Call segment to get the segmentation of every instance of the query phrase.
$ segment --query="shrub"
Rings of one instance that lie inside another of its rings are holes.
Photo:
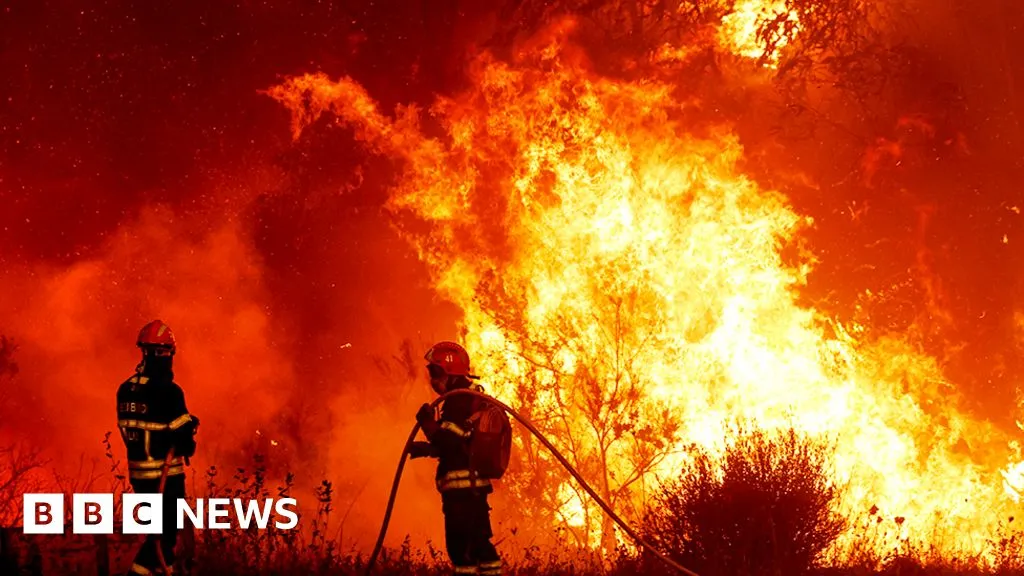
[[[692,464],[682,471],[681,477],[662,487],[645,516],[644,532],[650,542],[702,576],[797,576],[811,572],[822,555],[845,529],[845,521],[833,511],[840,493],[831,476],[831,451],[829,446],[801,435],[792,429],[777,435],[740,428],[733,433],[732,441],[722,457],[715,457],[705,449],[691,448]],[[646,557],[644,562],[652,573],[668,573],[656,558]]]

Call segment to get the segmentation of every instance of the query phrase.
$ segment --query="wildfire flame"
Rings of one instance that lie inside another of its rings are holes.
[[[292,109],[295,135],[329,111],[373,152],[399,160],[400,169],[387,206],[430,270],[438,291],[464,310],[465,339],[477,369],[498,397],[523,401],[524,380],[533,383],[534,408],[561,401],[556,383],[594,383],[600,397],[610,397],[622,386],[632,385],[644,395],[638,420],[666,410],[680,423],[671,440],[677,446],[693,443],[717,448],[724,427],[739,416],[770,430],[789,427],[835,440],[837,477],[849,485],[842,512],[857,516],[873,509],[899,526],[881,548],[899,539],[936,546],[946,552],[979,552],[995,524],[1006,516],[1024,482],[1024,465],[1013,463],[1008,434],[962,410],[955,389],[946,382],[939,364],[899,335],[868,341],[859,325],[843,325],[796,301],[814,261],[800,246],[800,233],[814,222],[795,212],[781,193],[761,188],[741,172],[742,148],[726,128],[698,136],[679,118],[682,106],[669,85],[601,78],[564,54],[561,37],[547,37],[505,64],[484,53],[472,68],[473,87],[454,99],[441,99],[430,111],[444,129],[444,138],[428,137],[415,107],[400,107],[393,118],[381,113],[369,94],[350,78],[334,82],[322,75],[295,76],[269,93]],[[556,441],[598,444],[583,407],[565,416],[570,432]],[[629,476],[633,454],[614,444],[607,452],[609,467],[620,478]],[[570,497],[562,516],[580,524],[590,506],[560,486],[559,494]],[[674,455],[658,462],[644,477],[671,477],[681,462]],[[785,248],[797,248],[796,264],[782,259]],[[749,31],[749,20],[735,20],[730,26]]]
[[[799,17],[787,7],[785,0],[740,0],[734,4],[732,11],[723,17],[718,33],[719,42],[735,54],[758,60],[765,58],[765,65],[772,67],[777,65],[779,57],[778,50],[786,46],[799,30]],[[777,23],[782,26],[763,28],[770,37],[766,43],[761,36],[763,26],[768,23]]]

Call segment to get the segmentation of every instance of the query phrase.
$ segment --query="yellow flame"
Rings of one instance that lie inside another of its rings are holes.
[[[440,100],[432,111],[447,132],[444,140],[429,138],[419,127],[418,110],[400,107],[393,119],[381,113],[362,87],[348,78],[334,83],[320,74],[293,78],[269,93],[292,108],[296,135],[323,112],[332,111],[372,151],[400,160],[401,170],[387,205],[431,272],[438,291],[463,309],[467,343],[476,367],[496,395],[517,404],[524,381],[534,387],[533,409],[580,400],[559,398],[562,389],[585,395],[582,385],[594,382],[606,398],[629,383],[642,389],[638,420],[647,421],[665,407],[682,424],[673,442],[720,448],[722,429],[736,417],[752,419],[767,430],[792,427],[835,440],[837,479],[850,485],[841,511],[858,516],[873,508],[900,528],[878,547],[892,546],[894,539],[933,545],[946,553],[983,551],[985,540],[1024,487],[1024,466],[1008,448],[1009,436],[990,423],[966,414],[937,362],[898,335],[862,342],[862,326],[843,326],[796,300],[814,261],[809,257],[787,266],[780,253],[814,222],[796,212],[779,192],[763,189],[739,170],[742,148],[727,130],[697,138],[680,119],[680,105],[668,85],[598,78],[579,64],[561,59],[556,38],[507,64],[483,54],[473,68],[473,88],[455,99]],[[595,455],[594,422],[578,409],[560,413],[570,432],[555,440]],[[635,454],[613,443],[606,453],[613,484],[627,475]],[[560,512],[571,523],[579,523],[592,503],[572,499]],[[643,477],[670,477],[682,461],[668,457]]]
[[[778,63],[779,56],[778,51],[789,43],[791,39],[799,30],[799,17],[787,7],[785,0],[739,0],[733,5],[733,10],[724,16],[719,31],[719,41],[733,53],[753,59],[765,59],[765,65],[773,67]],[[758,37],[764,23],[778,21],[783,25],[779,28],[771,27],[767,28],[773,31],[768,38],[775,47],[769,54],[764,38]]]
[[[1015,503],[1019,503],[1024,489],[1024,462],[1018,461],[1007,466],[1001,473],[1003,477],[1003,486],[1006,493]],[[1011,446],[1016,454],[1018,459],[1020,458],[1020,449],[1018,443],[1012,441]]]

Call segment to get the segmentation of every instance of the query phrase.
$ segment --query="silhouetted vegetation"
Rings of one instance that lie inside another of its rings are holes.
[[[42,447],[23,434],[19,434],[8,426],[17,407],[13,401],[10,392],[10,382],[18,373],[19,369],[15,359],[17,346],[13,339],[0,334],[0,527],[20,523],[22,511],[20,495],[26,492],[38,491],[42,484],[40,477],[41,468],[45,462],[42,456]]]
[[[807,574],[844,576],[971,575],[1013,576],[1024,574],[1023,540],[1010,529],[1014,519],[1009,517],[990,541],[991,568],[984,568],[980,558],[947,559],[928,550],[901,548],[881,557],[868,545],[842,567],[822,566],[825,553],[848,524],[833,512],[842,489],[832,481],[830,445],[798,435],[793,429],[774,436],[759,430],[740,428],[730,435],[724,457],[692,446],[687,466],[652,499],[640,527],[645,537],[683,564],[706,576],[796,576]],[[348,510],[334,511],[337,498],[347,501],[345,492],[326,479],[315,489],[316,507],[306,507],[298,531],[243,529],[182,531],[178,548],[180,573],[198,575],[358,575],[365,570],[365,551],[345,547],[344,526]],[[4,562],[17,562],[16,574],[58,575],[96,572],[100,557],[108,558],[111,575],[128,566],[142,536],[21,536],[19,506],[11,505],[7,511],[16,515],[1,516],[9,545]],[[539,547],[511,538],[504,542],[508,574],[530,576],[672,574],[659,560],[623,546],[609,554],[572,547]],[[205,471],[203,497],[252,498],[286,498],[296,490],[291,473],[275,483],[268,478],[267,461],[257,453],[248,467],[234,469],[226,482],[224,472],[213,466]],[[0,495],[9,503],[20,504],[22,492],[42,490],[40,453],[18,445],[0,451]],[[399,548],[384,549],[375,572],[382,576],[447,574],[449,569],[443,548],[428,543],[426,550],[415,549],[407,538]],[[91,472],[76,478],[55,477],[60,491],[130,491],[110,433],[103,439],[110,486]],[[11,341],[0,339],[0,354],[6,378],[16,374]],[[853,529],[866,534],[887,522],[899,522],[903,519],[882,519],[873,513]]]
[[[740,429],[731,435],[723,458],[697,447],[689,449],[690,459],[678,478],[666,484],[650,503],[641,531],[651,542],[702,576],[941,576],[1024,576],[1021,538],[1009,530],[1011,517],[991,540],[994,563],[986,569],[979,558],[948,559],[923,549],[901,548],[881,557],[870,548],[840,567],[825,566],[825,553],[848,524],[833,512],[842,489],[832,481],[830,445],[787,431],[775,436],[756,429]],[[289,531],[274,529],[183,530],[178,547],[180,573],[201,576],[363,575],[366,552],[343,546],[344,515],[335,513],[334,502],[343,497],[327,479],[315,488],[316,507],[307,507],[300,521],[303,530]],[[652,557],[623,546],[610,555],[572,548],[530,546],[512,551],[518,542],[511,538],[501,545],[506,554],[507,574],[526,576],[622,576],[674,574],[671,570]],[[13,536],[21,574],[53,575],[96,573],[98,538],[91,536],[27,536],[8,530]],[[206,471],[204,497],[287,498],[295,488],[291,474],[278,483],[270,482],[264,457],[256,455],[250,467],[234,469],[226,483],[222,472],[213,466]],[[425,549],[415,549],[408,538],[397,548],[385,549],[374,573],[383,576],[440,576],[451,572],[442,548],[429,543]],[[116,534],[103,540],[112,575],[127,567],[142,537]],[[900,523],[901,519],[883,519],[873,513],[854,529],[866,532],[887,521]],[[123,482],[120,464],[111,454],[108,436],[104,441],[116,486]]]
[[[740,430],[720,460],[703,448],[691,449],[692,466],[684,470],[679,479],[666,485],[656,497],[646,518],[644,530],[650,541],[699,573],[726,576],[768,576],[779,574],[796,576],[810,573],[822,555],[846,528],[843,519],[833,512],[841,493],[832,480],[828,445],[809,440],[792,429],[775,437],[759,430]]]

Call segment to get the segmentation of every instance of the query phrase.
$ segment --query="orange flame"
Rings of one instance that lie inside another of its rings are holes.
[[[292,110],[295,135],[329,111],[371,151],[397,159],[401,168],[387,206],[432,272],[437,291],[463,308],[466,341],[478,370],[498,397],[523,403],[522,382],[532,378],[538,406],[558,402],[559,389],[595,382],[604,398],[626,384],[638,387],[640,420],[665,408],[682,424],[671,441],[677,446],[694,443],[717,448],[723,428],[735,418],[752,419],[767,430],[789,427],[835,439],[837,480],[850,485],[841,510],[853,516],[875,509],[899,528],[876,546],[889,547],[896,539],[933,545],[943,552],[983,552],[985,540],[1024,487],[1024,467],[1004,431],[963,411],[939,364],[900,335],[867,341],[859,325],[842,325],[795,299],[814,263],[808,254],[794,266],[783,263],[781,248],[796,243],[811,220],[795,212],[781,193],[761,188],[739,170],[743,150],[727,129],[697,138],[679,118],[681,105],[669,85],[598,78],[581,64],[561,58],[559,38],[520,54],[512,65],[481,55],[472,69],[473,87],[455,99],[442,99],[430,110],[444,129],[444,139],[427,136],[415,108],[400,107],[393,118],[382,113],[361,85],[347,78],[334,83],[321,74],[295,77],[268,92]],[[562,413],[569,431],[556,439],[591,455],[600,442],[582,409]],[[612,442],[605,453],[616,481],[629,474],[631,453]],[[571,525],[581,523],[593,505],[571,497],[562,514]],[[642,476],[649,480],[671,476],[682,460],[670,455]]]
[[[799,19],[795,12],[791,11],[784,0],[738,0],[731,11],[723,17],[719,31],[719,42],[734,54],[758,60],[763,59],[766,66],[774,67],[778,64],[779,56],[778,50],[787,45],[799,30]],[[782,26],[765,26],[770,23],[778,23]]]

